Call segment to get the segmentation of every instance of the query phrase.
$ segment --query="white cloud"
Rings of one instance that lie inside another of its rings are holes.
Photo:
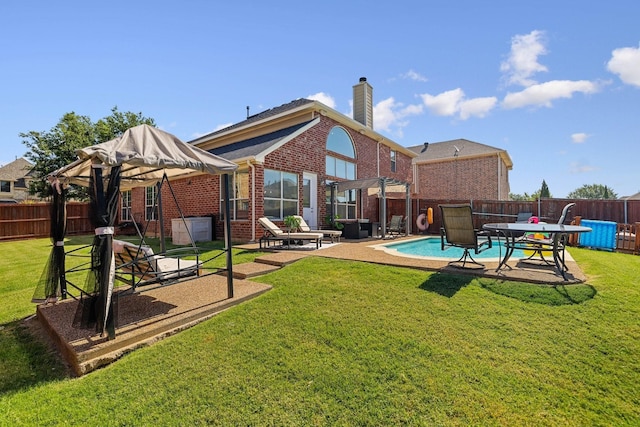
[[[490,110],[494,108],[498,101],[496,97],[485,97],[481,98],[476,98],[463,101],[460,105],[460,119],[465,120],[473,116],[482,118],[488,114]]]
[[[336,107],[336,103],[333,97],[323,92],[320,92],[315,94],[307,96],[307,99],[318,101],[333,109],[337,108]]]
[[[577,162],[573,162],[572,164],[571,162],[569,169],[570,173],[575,174],[587,173],[592,172],[597,170],[599,169],[595,167],[590,165],[582,164]]]
[[[443,92],[437,95],[424,94],[420,95],[424,103],[432,113],[441,116],[453,116],[459,109],[459,105],[464,97],[464,93],[462,89],[458,88],[453,90]]]
[[[473,116],[480,117],[486,116],[490,110],[494,108],[497,103],[497,98],[493,97],[485,97],[481,98],[465,99],[465,94],[462,89],[458,88],[450,91],[443,92],[437,95],[424,94],[420,95],[425,105],[434,114],[441,116],[453,116],[458,115],[461,120],[465,120]]]
[[[585,133],[575,133],[571,135],[572,142],[577,144],[584,143],[586,140],[590,135],[589,135]]]
[[[395,101],[394,97],[390,97],[374,105],[373,110],[373,120],[375,131],[383,131],[392,132],[400,137],[403,134],[402,129],[409,124],[408,117],[418,115],[422,113],[423,109],[422,105],[411,105],[405,106],[401,103]]]
[[[505,78],[508,84],[516,84],[524,86],[528,86],[538,83],[530,77],[536,73],[547,71],[547,67],[538,62],[538,57],[547,53],[544,43],[544,31],[535,30],[530,33],[523,35],[517,35],[512,38],[511,49],[508,59],[502,62],[500,69],[505,74]]]
[[[403,78],[421,82],[427,82],[428,80],[426,77],[411,69],[409,71],[401,76]]]
[[[535,106],[542,106],[551,107],[554,100],[562,98],[570,98],[577,92],[587,94],[594,93],[599,90],[598,84],[587,80],[574,81],[566,80],[555,80],[528,87],[520,92],[508,93],[502,102],[502,106],[507,109],[519,108],[532,105]]]
[[[640,87],[640,47],[638,48],[625,47],[613,50],[611,58],[607,64],[607,69],[611,72],[619,76],[624,83]]]

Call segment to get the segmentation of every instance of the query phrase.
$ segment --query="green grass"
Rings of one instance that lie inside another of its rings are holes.
[[[27,334],[10,334],[0,346],[14,342],[31,362],[8,374],[6,366],[0,373],[0,384],[15,375],[24,378],[0,389],[0,425],[393,425],[637,425],[640,421],[640,363],[640,290],[635,281],[640,275],[640,257],[572,248],[570,252],[589,277],[589,284],[554,287],[483,279],[313,257],[307,258],[256,280],[274,285],[273,290],[197,326],[147,348],[134,351],[116,363],[78,379],[64,378],[38,365],[52,363],[45,351],[28,346]],[[16,330],[12,323],[3,330]]]

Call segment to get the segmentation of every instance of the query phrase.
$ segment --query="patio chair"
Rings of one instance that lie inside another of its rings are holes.
[[[449,262],[449,265],[461,268],[465,268],[468,263],[473,264],[473,268],[484,268],[484,264],[477,262],[472,256],[470,251],[473,250],[474,254],[478,254],[492,247],[490,232],[474,229],[471,205],[465,204],[457,204],[455,205],[439,205],[441,212],[442,223],[441,232],[441,249],[444,250],[450,247],[455,247],[462,248],[464,251],[461,257],[456,261]]]
[[[401,215],[392,215],[390,222],[387,226],[387,231],[391,237],[400,236],[404,231],[404,220],[403,222],[404,217]]]
[[[297,215],[293,215],[299,222],[299,232],[306,233],[321,233],[325,237],[329,238],[331,243],[335,243],[336,238],[339,243],[342,235],[342,231],[338,230],[312,230],[303,218],[304,217]]]
[[[265,232],[259,239],[259,248],[268,247],[270,242],[281,242],[283,245],[286,241],[288,247],[292,241],[303,241],[307,240],[315,243],[318,250],[321,247],[323,235],[322,233],[303,232],[293,231],[289,232],[283,230],[266,217],[262,217],[257,220]]]
[[[551,265],[552,263],[543,256],[545,252],[549,253],[553,251],[554,240],[555,238],[554,234],[543,235],[537,234],[529,234],[531,233],[522,235],[519,243],[523,243],[526,244],[526,250],[531,251],[531,255],[526,258],[525,261],[533,260],[534,256],[537,254],[544,263]],[[569,211],[576,204],[572,202],[565,205],[560,216],[557,223],[560,224],[564,224],[564,223]],[[567,242],[562,239],[557,242],[558,246],[558,253],[562,253],[562,259],[564,259],[564,250]]]

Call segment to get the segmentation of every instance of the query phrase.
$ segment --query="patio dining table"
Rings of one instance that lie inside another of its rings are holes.
[[[534,223],[488,223],[483,226],[483,229],[505,237],[505,253],[495,271],[497,271],[506,266],[515,249],[530,250],[539,252],[546,250],[530,246],[532,244],[521,238],[523,234],[536,234],[538,233],[550,235],[550,242],[545,246],[551,246],[550,251],[552,252],[554,264],[557,270],[562,276],[564,280],[567,280],[566,273],[567,267],[565,261],[565,248],[568,234],[591,232],[591,228],[582,226],[558,224]]]

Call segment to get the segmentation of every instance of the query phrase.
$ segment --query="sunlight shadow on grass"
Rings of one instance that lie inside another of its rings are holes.
[[[474,278],[467,275],[456,275],[444,273],[434,273],[424,282],[419,287],[421,289],[433,292],[449,298],[453,296],[462,288],[470,283]]]
[[[46,346],[32,335],[24,320],[21,320],[3,325],[0,329],[0,394],[24,390],[42,383],[59,380],[67,377],[67,371],[55,352]]]
[[[554,306],[580,304],[585,302],[594,298],[597,292],[593,286],[585,284],[557,285],[540,285],[528,283],[495,280],[482,278],[479,281],[481,287],[494,293],[525,302],[535,303]]]

